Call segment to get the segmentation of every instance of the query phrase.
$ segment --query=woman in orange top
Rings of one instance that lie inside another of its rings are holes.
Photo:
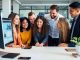
[[[69,32],[70,28],[69,30],[69,25],[66,19],[64,18],[60,18],[57,24],[58,30],[59,28],[60,38],[60,42],[59,46],[64,47],[66,47],[68,42],[68,36]]]
[[[13,47],[23,47],[23,46],[20,36],[20,22],[19,15],[16,13],[11,13],[8,18],[10,18],[12,21],[13,33],[13,35],[14,39],[13,37],[14,41]]]
[[[21,24],[20,29],[21,32],[20,32],[22,43],[26,46],[24,47],[28,47],[30,45],[31,39],[31,29],[30,22],[26,17],[22,17],[20,20]]]

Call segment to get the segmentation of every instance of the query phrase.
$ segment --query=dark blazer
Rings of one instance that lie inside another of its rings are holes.
[[[71,37],[80,37],[80,14],[76,20],[76,23],[74,27],[73,36]],[[75,21],[73,18],[73,20],[70,32],[69,37],[69,46],[72,46],[70,47],[75,46],[75,44],[70,42],[71,38],[70,39],[71,36],[72,28]]]

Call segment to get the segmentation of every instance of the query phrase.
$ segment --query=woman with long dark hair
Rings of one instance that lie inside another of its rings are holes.
[[[41,45],[41,47],[45,45],[48,39],[48,35],[49,29],[48,31],[49,27],[47,20],[43,17],[42,16],[38,16],[34,22],[33,35],[34,33],[33,37],[34,35],[35,45],[36,46],[40,47]]]
[[[25,18],[27,17],[24,17],[20,18],[20,24],[21,22],[20,29],[20,33],[22,42],[25,46],[25,48],[29,47],[30,46],[31,38],[31,32],[32,34],[30,23],[29,19]]]

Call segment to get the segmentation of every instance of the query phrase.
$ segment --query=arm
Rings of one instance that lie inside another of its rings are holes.
[[[38,46],[39,48],[40,45],[38,41],[38,39],[37,35],[34,36],[35,46]]]
[[[11,46],[17,48],[21,48],[21,46],[19,45],[17,45],[16,35],[17,37],[16,32],[13,37],[14,40],[14,44]]]
[[[18,42],[20,46],[23,46],[21,38],[20,33],[18,33]]]
[[[38,42],[38,39],[36,34],[34,37],[34,41],[37,42]]]
[[[46,34],[46,35],[43,41],[42,40],[43,46],[48,40],[48,34]]]
[[[16,43],[16,38],[15,34],[13,35],[14,45],[16,45],[17,41]]]
[[[73,37],[79,37],[80,35],[80,20],[77,20],[74,28]],[[71,42],[67,45],[70,47],[75,47],[76,44],[70,41]]]
[[[30,28],[29,34],[29,38],[27,42],[27,45],[30,45],[32,34],[31,36],[32,33]]]
[[[68,45],[68,47],[75,47],[75,43],[70,42]]]

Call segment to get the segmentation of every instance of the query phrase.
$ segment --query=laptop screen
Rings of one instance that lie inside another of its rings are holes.
[[[4,45],[6,45],[12,42],[13,42],[13,38],[12,27],[12,21],[11,20],[7,18],[3,18],[2,21],[3,33],[3,35]]]

